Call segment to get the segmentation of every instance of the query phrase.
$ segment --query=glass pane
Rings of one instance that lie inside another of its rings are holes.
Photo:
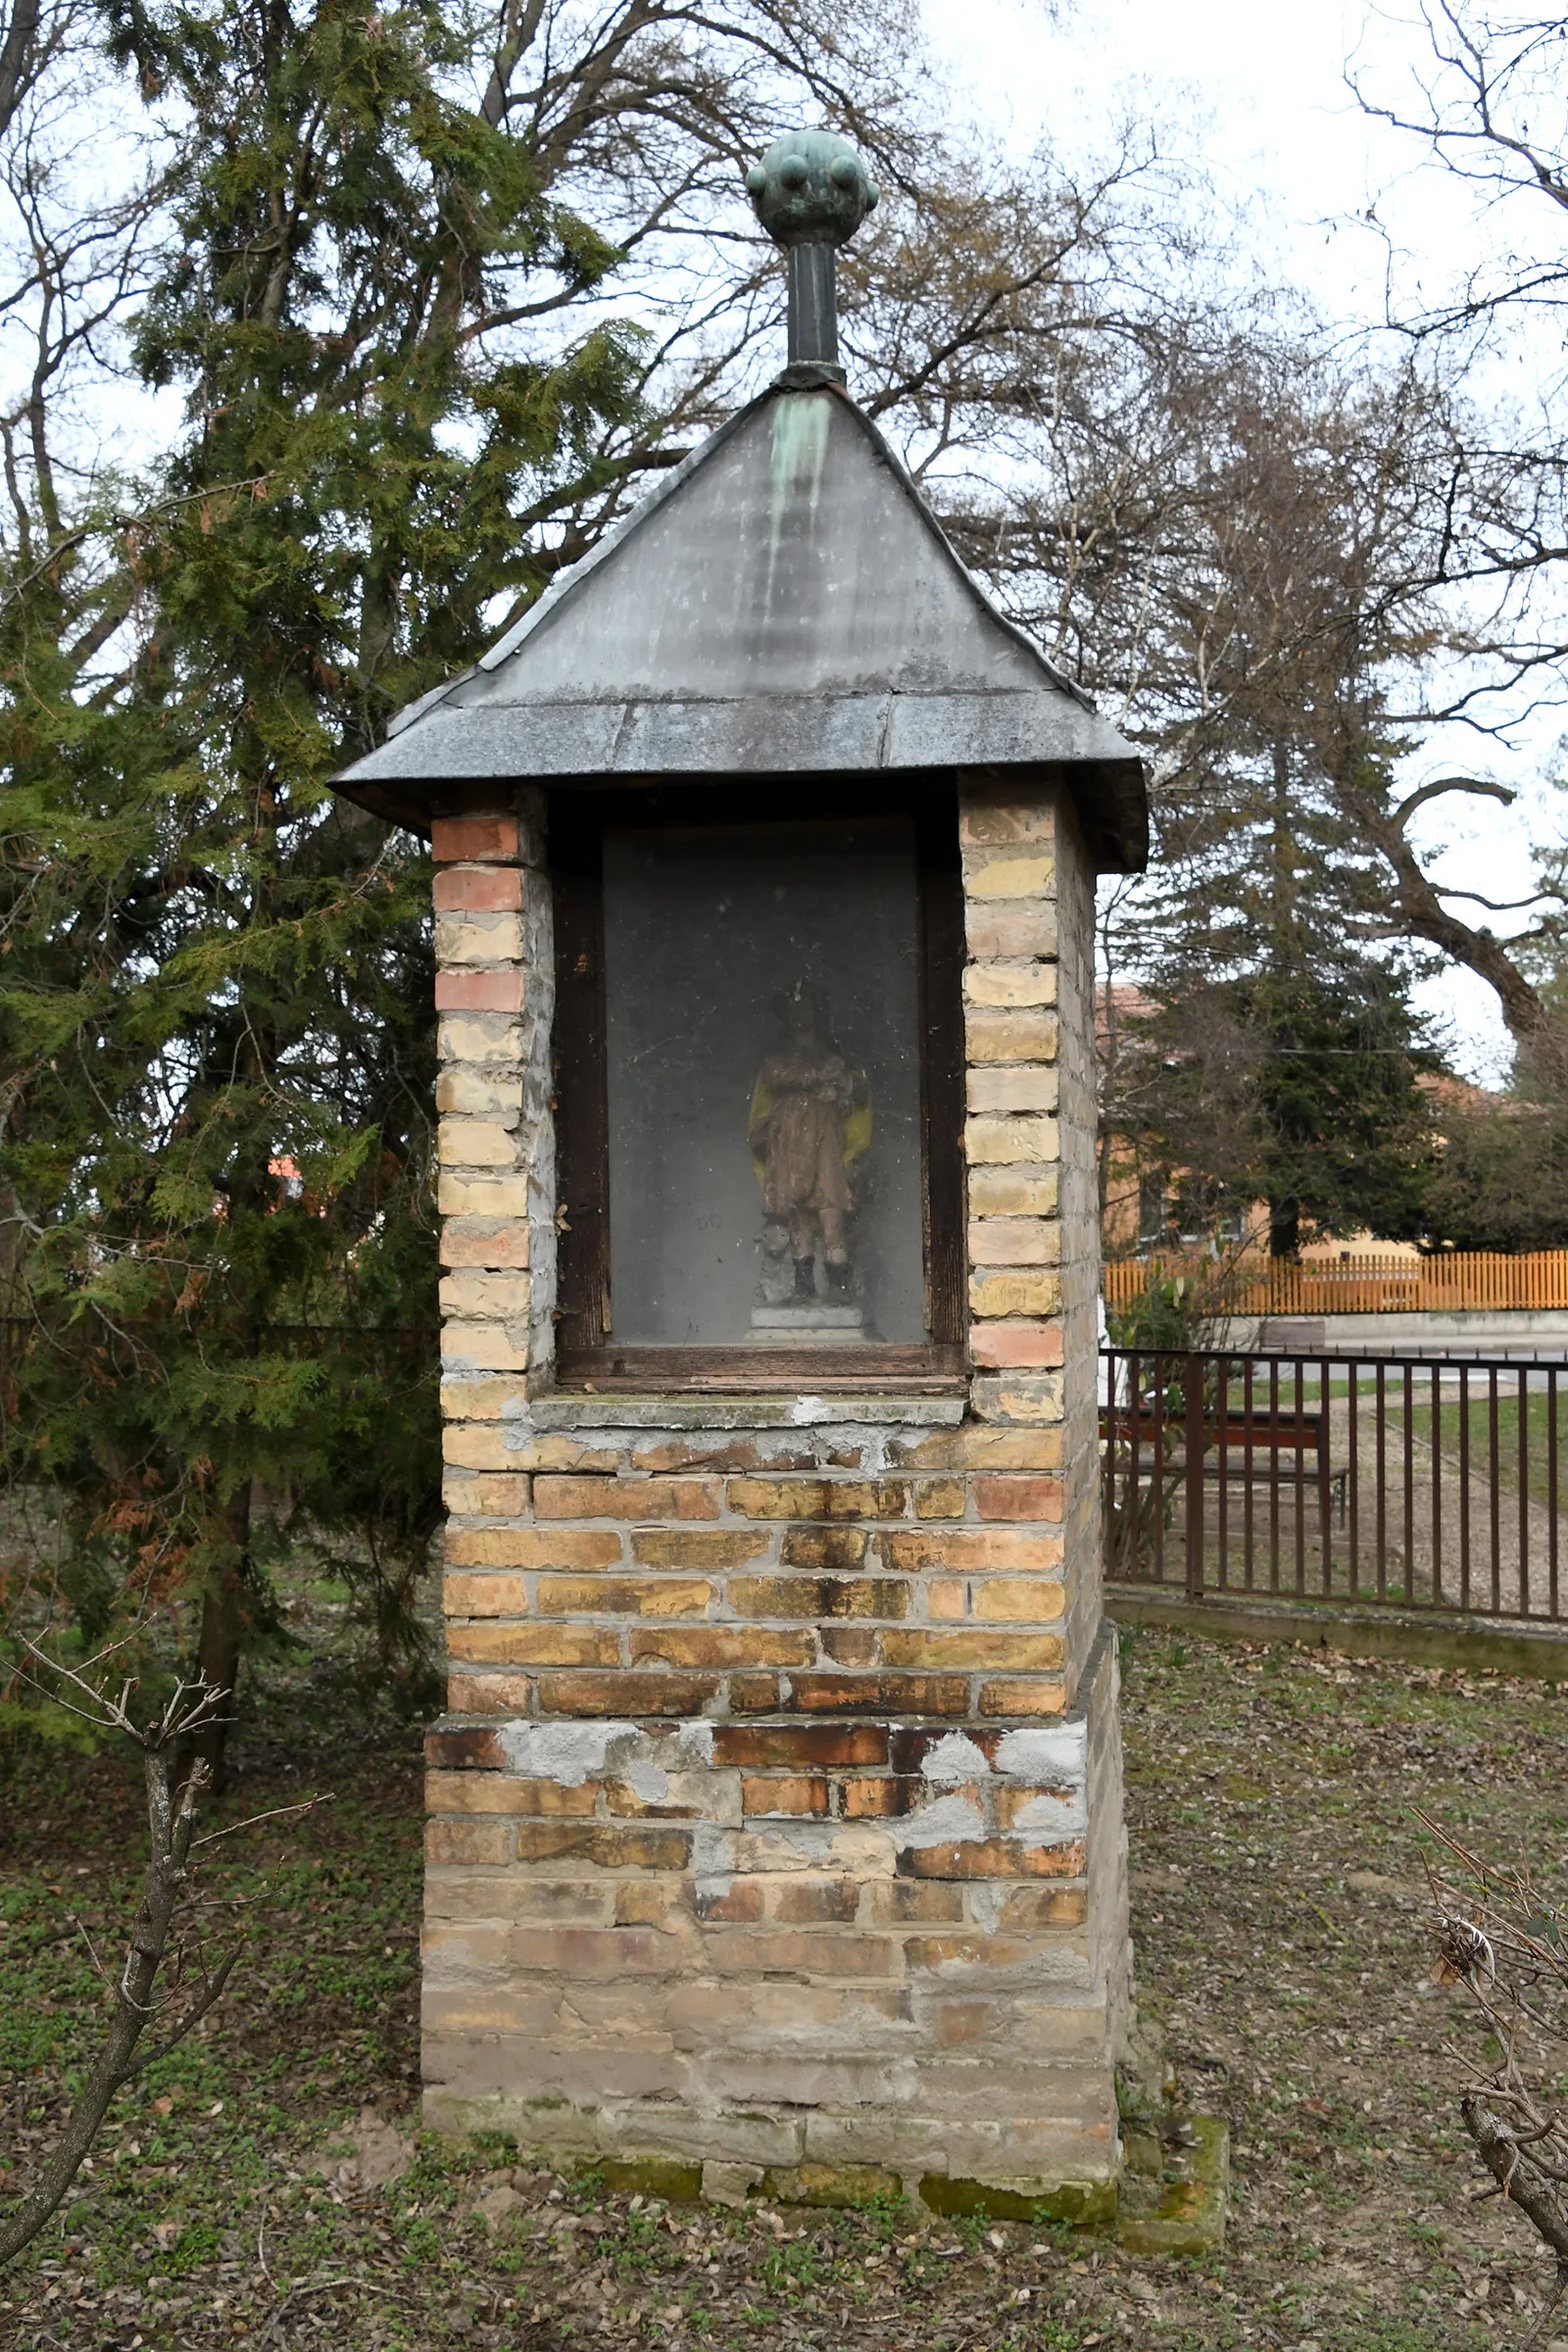
[[[924,1338],[916,881],[912,823],[880,819],[834,824],[607,829],[604,859],[612,1340],[621,1345],[855,1346]]]

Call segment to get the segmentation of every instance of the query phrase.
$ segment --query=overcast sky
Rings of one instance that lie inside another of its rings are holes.
[[[1202,161],[1223,196],[1245,215],[1245,242],[1269,272],[1302,286],[1324,313],[1373,323],[1382,317],[1386,245],[1362,224],[1370,205],[1390,233],[1408,280],[1434,296],[1498,229],[1408,140],[1366,118],[1345,83],[1352,60],[1377,97],[1404,98],[1426,49],[1411,0],[1402,25],[1335,0],[1081,0],[1056,21],[1034,0],[928,0],[928,18],[964,110],[979,113],[1008,144],[1027,149],[1044,132],[1059,145],[1086,147],[1131,102],[1162,117],[1173,139]],[[1520,896],[1530,883],[1529,840],[1555,837],[1562,821],[1544,783],[1568,709],[1537,717],[1511,752],[1468,739],[1431,746],[1416,761],[1412,780],[1465,766],[1522,788],[1520,810],[1506,815],[1493,804],[1447,803],[1431,836],[1447,844],[1437,871],[1499,901]],[[1495,1083],[1506,1064],[1505,1038],[1491,990],[1457,973],[1426,991],[1428,1005],[1455,1024],[1465,1066]],[[1511,234],[1528,231],[1515,213]]]

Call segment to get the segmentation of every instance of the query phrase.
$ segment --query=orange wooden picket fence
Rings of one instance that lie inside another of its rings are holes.
[[[1196,1283],[1211,1312],[1258,1316],[1488,1309],[1568,1308],[1568,1253],[1567,1250],[1514,1255],[1453,1252],[1408,1261],[1358,1253],[1329,1261],[1251,1260],[1229,1264],[1210,1258],[1149,1257],[1106,1261],[1103,1294],[1109,1309],[1132,1306],[1151,1280],[1184,1277]]]

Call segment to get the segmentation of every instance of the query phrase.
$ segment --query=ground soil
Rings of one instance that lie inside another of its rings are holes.
[[[1126,1734],[1139,1991],[1194,2107],[1230,2120],[1237,2193],[1225,2251],[1192,2262],[1131,2258],[1102,2237],[925,2217],[891,2205],[860,2214],[686,2208],[522,2170],[510,2147],[416,2137],[417,1732],[376,1710],[319,1644],[251,1692],[225,1820],[330,1788],[330,1805],[218,1847],[212,1893],[242,1899],[248,1945],[222,2007],[200,2035],[125,2089],[74,2201],[0,2283],[0,2345],[47,2352],[214,2352],[220,2346],[385,2348],[646,2346],[753,2352],[1045,2352],[1045,2348],[1269,2346],[1290,2352],[1472,2352],[1523,2343],[1551,2274],[1514,2211],[1473,2199],[1484,2182],[1455,2115],[1459,2050],[1475,2035],[1461,1993],[1434,1987],[1418,1806],[1488,1850],[1561,1874],[1568,1848],[1567,1702],[1544,1686],[1149,1634],[1128,1642]],[[123,1757],[15,1747],[0,1762],[0,2209],[47,2145],[99,2021],[91,1949],[112,1966],[133,1905],[141,1832],[137,1784]],[[1568,2352],[1568,2323],[1544,2340]]]

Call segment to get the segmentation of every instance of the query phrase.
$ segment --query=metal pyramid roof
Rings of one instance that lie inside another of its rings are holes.
[[[912,482],[868,419],[836,384],[772,386],[707,440],[469,669],[399,714],[385,743],[336,779],[349,798],[423,831],[434,804],[455,805],[449,787],[503,780],[555,782],[847,773],[1044,763],[1064,768],[1100,866],[1132,871],[1147,858],[1147,809],[1139,756],[995,607],[961,564]]]

